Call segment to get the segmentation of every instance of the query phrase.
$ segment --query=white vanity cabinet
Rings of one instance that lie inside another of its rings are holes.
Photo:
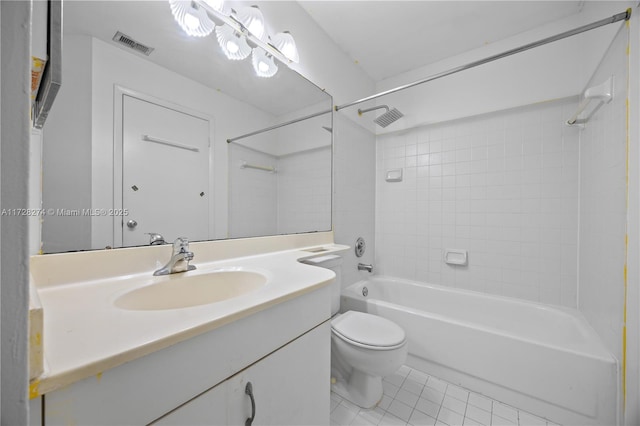
[[[152,423],[153,425],[164,426],[168,426],[173,425],[177,426],[194,425],[228,425],[227,404],[228,383],[225,381],[195,398],[167,415]]]
[[[283,347],[153,423],[155,425],[245,425],[246,420],[252,416],[252,408],[251,397],[246,393],[247,385],[251,384],[255,410],[253,425],[327,425],[329,421],[329,353],[326,342],[330,324],[325,323]],[[324,346],[326,350],[317,350]]]
[[[210,331],[199,333],[182,341],[45,394],[43,398],[43,425],[143,425],[153,423],[160,425],[205,425],[212,424],[245,425],[245,420],[251,416],[251,401],[245,390],[247,381],[252,383],[256,406],[255,424],[329,424],[330,364],[330,288],[325,286],[227,323]]]

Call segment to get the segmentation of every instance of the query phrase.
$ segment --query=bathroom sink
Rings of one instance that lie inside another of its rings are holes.
[[[265,286],[268,280],[266,276],[257,272],[241,270],[223,270],[205,274],[190,276],[183,276],[179,275],[162,277],[162,280],[131,291],[120,296],[114,302],[117,307],[123,309],[144,311],[186,308],[228,300],[257,290]]]

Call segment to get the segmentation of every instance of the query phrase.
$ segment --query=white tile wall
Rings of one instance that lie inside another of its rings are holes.
[[[617,358],[621,360],[624,292],[625,241],[627,218],[627,183],[626,178],[627,144],[626,103],[627,97],[628,57],[626,53],[628,42],[628,31],[620,31],[588,85],[598,85],[613,75],[615,92],[612,102],[602,107],[585,126],[580,135],[581,154],[580,159],[581,176],[579,250],[579,308],[604,341],[608,348]]]
[[[277,175],[278,195],[277,207],[278,211],[278,233],[297,233],[315,231],[326,231],[331,229],[331,166],[331,145],[326,147],[279,157],[277,165],[278,171]]]
[[[577,100],[573,98],[513,109],[410,130],[406,132],[379,137],[377,143],[376,180],[376,265],[382,274],[571,307],[576,307],[578,208],[578,130],[563,124],[576,108]],[[443,262],[443,248],[465,249],[469,251],[468,266],[451,266]],[[404,181],[396,183],[385,182],[386,170],[404,168]]]

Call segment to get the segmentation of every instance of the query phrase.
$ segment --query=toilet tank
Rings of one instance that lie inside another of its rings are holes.
[[[304,260],[303,263],[332,270],[336,275],[334,282],[330,284],[331,300],[331,315],[338,313],[340,306],[341,280],[341,272],[342,258],[337,255],[326,255],[324,256],[316,257]]]

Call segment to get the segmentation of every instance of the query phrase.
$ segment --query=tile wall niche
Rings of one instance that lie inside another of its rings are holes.
[[[577,107],[577,98],[568,98],[417,128],[404,132],[379,136],[377,140],[376,179],[376,262],[379,274],[570,307],[576,307],[579,200],[579,130],[564,124]],[[454,266],[443,263],[444,248],[468,249],[468,266]],[[385,182],[386,171],[403,169],[403,182]]]

